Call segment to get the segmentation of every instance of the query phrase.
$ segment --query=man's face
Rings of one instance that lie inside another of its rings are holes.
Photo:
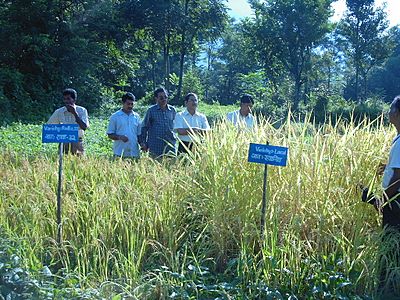
[[[161,108],[165,108],[167,104],[168,98],[168,96],[164,93],[166,92],[159,92],[156,97],[156,102]]]
[[[72,96],[68,94],[63,96],[63,100],[65,105],[73,105],[75,104],[75,100],[71,97]]]
[[[126,99],[124,103],[123,101],[123,110],[126,112],[132,112],[134,105],[134,101],[130,99],[127,99],[127,101]]]
[[[400,113],[399,111],[394,104],[394,102],[393,101],[390,107],[389,114],[389,119],[390,123],[395,124],[399,122],[400,120]]]
[[[198,99],[194,96],[190,96],[186,102],[186,106],[189,112],[190,111],[196,111],[198,104]]]
[[[250,113],[251,113],[252,103],[242,103],[240,104],[241,112],[242,114],[246,116]]]

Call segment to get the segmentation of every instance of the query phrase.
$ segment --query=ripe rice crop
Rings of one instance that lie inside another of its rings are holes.
[[[78,275],[81,286],[97,286],[106,294],[118,294],[129,299],[265,299],[309,298],[373,297],[377,278],[377,259],[380,241],[380,217],[373,208],[361,202],[357,184],[362,183],[380,193],[380,180],[375,173],[377,164],[386,161],[394,130],[384,125],[383,118],[358,124],[340,121],[316,127],[308,118],[300,122],[288,121],[278,127],[267,120],[261,121],[254,131],[240,131],[224,123],[216,123],[211,133],[198,143],[194,155],[155,161],[145,155],[137,162],[111,159],[111,143],[103,137],[105,125],[101,121],[87,134],[88,155],[81,159],[66,157],[64,161],[63,204],[63,242],[59,247],[55,242],[57,229],[56,218],[57,162],[56,147],[40,145],[40,127],[28,130],[39,136],[36,150],[28,151],[4,145],[0,161],[0,227],[7,236],[24,240],[20,252],[28,268],[46,264],[53,270],[66,270]],[[269,167],[266,236],[262,241],[259,233],[263,174],[263,166],[246,162],[249,142],[266,143],[289,147],[288,167]],[[9,127],[2,130],[2,137],[18,134]]]

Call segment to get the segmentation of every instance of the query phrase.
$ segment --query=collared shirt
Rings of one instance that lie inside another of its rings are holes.
[[[233,124],[234,126],[241,127],[253,128],[254,124],[254,116],[250,113],[245,117],[240,114],[240,110],[236,110],[238,111],[231,112],[227,114],[227,120]]]
[[[139,139],[140,143],[144,143],[149,147],[150,154],[157,157],[170,152],[176,153],[176,138],[175,134],[173,130],[173,125],[176,114],[176,110],[173,106],[167,105],[166,110],[162,110],[160,106],[157,104],[150,107],[147,111],[144,119],[142,125],[142,133]]]
[[[207,130],[211,128],[210,127],[209,124],[205,115],[196,111],[192,116],[187,109],[185,111],[178,113],[177,114],[174,123],[174,130],[177,131],[177,129],[181,129],[198,128]],[[190,142],[192,141],[192,137],[189,135],[179,135],[178,133],[178,138],[183,141]]]
[[[75,119],[75,117],[72,113],[68,112],[67,108],[64,106],[54,111],[54,112],[50,118],[47,123],[50,124],[78,124]],[[89,127],[89,122],[87,110],[83,107],[75,105],[75,108],[78,115],[81,120]],[[84,130],[80,129],[79,127],[78,133],[80,138],[82,138],[84,134]]]
[[[398,135],[393,141],[389,156],[389,159],[387,164],[385,168],[382,180],[382,187],[386,189],[387,188],[389,187],[390,181],[392,178],[394,173],[394,169],[396,168],[400,168],[400,135]]]
[[[108,134],[124,135],[128,137],[128,141],[124,142],[121,140],[113,140],[113,151],[114,155],[125,157],[139,157],[140,155],[138,143],[138,137],[141,132],[141,121],[139,116],[136,112],[132,112],[128,114],[121,109],[113,114],[110,118],[107,133]]]

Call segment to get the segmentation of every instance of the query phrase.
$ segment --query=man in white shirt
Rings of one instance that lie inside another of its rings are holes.
[[[372,194],[368,196],[368,189],[364,189],[363,194],[363,201],[375,205],[376,208],[382,210],[383,218],[382,226],[398,230],[400,233],[400,95],[395,97],[390,107],[389,116],[390,123],[394,125],[397,131],[397,135],[393,140],[389,155],[388,164],[383,165],[384,171],[383,170],[382,186],[384,190],[383,197],[382,199],[375,198]]]
[[[79,156],[84,154],[83,140],[84,132],[89,126],[89,122],[87,110],[84,107],[76,105],[75,103],[77,99],[77,93],[74,89],[68,88],[63,91],[63,99],[65,106],[58,109],[54,112],[50,118],[47,123],[50,124],[79,124],[79,130],[78,132],[79,136],[79,141],[75,143],[63,143],[63,149],[66,154],[70,153]]]
[[[141,132],[141,121],[139,115],[133,111],[134,102],[136,100],[134,95],[128,92],[122,96],[122,108],[113,114],[110,118],[107,133],[108,137],[113,140],[113,149],[114,157],[133,158],[139,158],[140,156],[138,138]]]
[[[227,120],[233,124],[235,126],[239,128],[245,128],[249,129],[253,128],[255,122],[254,121],[254,117],[252,114],[251,109],[254,103],[252,96],[248,94],[245,94],[241,96],[240,103],[240,109],[236,111],[228,113],[227,116]]]
[[[398,288],[398,278],[392,272],[400,267],[400,254],[398,246],[398,237],[400,233],[400,95],[395,97],[390,107],[389,116],[390,123],[394,125],[397,131],[397,135],[393,140],[389,155],[388,164],[379,167],[384,167],[382,182],[382,186],[384,190],[382,199],[378,198],[371,194],[370,195],[367,187],[363,191],[362,200],[374,205],[376,209],[382,213],[382,225],[384,229],[382,255],[380,258],[379,284],[378,285],[379,292],[384,294],[381,299],[400,299],[400,292]]]
[[[193,139],[194,135],[201,135],[210,129],[209,124],[205,115],[197,111],[198,103],[198,99],[197,95],[193,93],[190,93],[185,96],[185,102],[186,110],[177,114],[174,121],[174,129],[178,134],[179,144],[178,149],[178,153],[186,153],[190,150],[191,152],[193,145]]]

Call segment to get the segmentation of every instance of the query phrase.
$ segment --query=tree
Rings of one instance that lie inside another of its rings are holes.
[[[246,74],[257,71],[259,67],[254,57],[253,48],[250,37],[245,30],[245,24],[250,21],[246,19],[236,24],[233,19],[228,27],[227,26],[219,41],[206,44],[207,48],[207,58],[208,62],[207,69],[203,72],[206,83],[205,84],[209,100],[217,100],[221,103],[226,104],[231,104],[237,101],[240,95],[240,78],[241,74]]]
[[[394,42],[394,47],[392,52],[390,56],[382,66],[375,67],[368,78],[368,90],[375,94],[382,95],[387,102],[391,102],[395,96],[399,94],[400,88],[400,27],[397,26],[390,29],[389,32],[391,38]]]
[[[293,110],[297,110],[302,96],[302,89],[303,85],[307,80],[308,72],[311,68],[311,58],[312,50],[316,48],[325,35],[331,30],[329,19],[332,13],[330,7],[333,0],[275,0],[267,1],[251,0],[250,2],[256,16],[252,30],[254,34],[259,59],[264,66],[265,71],[271,81],[276,81],[284,72],[288,72],[294,82],[293,105]]]
[[[194,50],[196,42],[200,42],[203,40],[214,40],[219,37],[225,26],[227,15],[226,8],[222,0],[183,0],[183,6],[181,10],[181,15],[177,17],[181,20],[179,25],[178,34],[180,39],[179,52],[179,81],[175,98],[177,100],[181,98],[182,85],[184,70],[184,62],[187,54]]]
[[[36,121],[46,119],[55,106],[60,105],[60,92],[66,87],[73,87],[77,89],[79,94],[78,101],[84,100],[87,108],[92,111],[100,106],[99,100],[103,87],[112,87],[131,75],[137,67],[137,52],[125,51],[130,45],[125,24],[119,17],[117,2],[112,0],[99,1],[93,0],[83,1],[77,0],[27,1],[0,1],[0,36],[2,43],[2,50],[0,56],[0,101],[5,109],[1,113],[9,120]]]
[[[386,14],[382,8],[374,8],[375,0],[346,0],[347,10],[343,18],[340,22],[337,29],[339,35],[342,39],[342,44],[343,50],[348,59],[348,65],[354,67],[354,100],[359,102],[363,100],[367,97],[367,80],[370,70],[375,66],[382,64],[389,55],[392,45],[387,31],[388,25]],[[360,96],[360,80],[362,84],[362,93]]]

